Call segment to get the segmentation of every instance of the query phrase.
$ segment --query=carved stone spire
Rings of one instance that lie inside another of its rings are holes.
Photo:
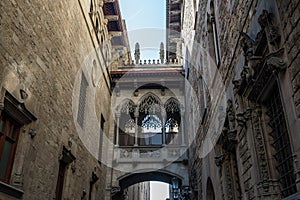
[[[164,61],[165,56],[164,55],[164,44],[165,43],[161,42],[160,47],[160,52],[159,52],[161,63],[165,62]]]
[[[134,52],[136,64],[139,64],[140,56],[140,46],[138,42],[135,44],[135,54]]]

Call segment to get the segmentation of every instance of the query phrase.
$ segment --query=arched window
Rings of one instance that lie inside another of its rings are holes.
[[[213,1],[211,1],[210,6],[210,12],[207,17],[208,18],[207,21],[208,34],[209,52],[210,55],[214,61],[217,67],[219,68],[220,64],[220,56],[219,49],[218,34],[217,30],[216,21],[215,9]]]
[[[279,173],[279,180],[281,187],[281,191],[282,197],[287,197],[297,192],[296,183],[296,178],[294,174],[293,157],[292,148],[288,129],[280,95],[280,92],[277,84],[276,83],[269,98],[265,103],[268,110],[267,114],[270,118],[269,119],[268,125],[272,128],[272,132],[270,133],[273,138],[273,143],[272,145],[275,149],[274,156],[278,164],[275,166]]]
[[[158,97],[151,93],[149,93],[142,98],[142,100],[139,105],[139,116],[138,123],[141,128],[139,134],[139,142],[138,144],[142,146],[149,145],[161,145],[163,144],[162,129],[163,126],[161,112],[162,112],[161,103],[161,102]]]
[[[148,115],[146,115],[142,121],[141,133],[140,137],[141,145],[161,145],[162,143],[162,122],[160,118],[156,115],[150,114]]]
[[[207,198],[205,199],[210,200],[215,200],[215,195],[213,185],[211,179],[209,178],[207,182],[207,186],[206,193]]]
[[[178,101],[174,98],[170,98],[165,104],[166,118],[165,126],[166,144],[180,144],[181,141],[179,136],[178,134],[180,131],[180,105]]]
[[[121,106],[118,111],[120,113],[119,124],[119,145],[122,146],[133,146],[135,141],[135,126],[134,115],[135,107],[134,103],[130,100],[126,99],[124,102]]]
[[[90,13],[92,13],[94,8],[93,4],[93,0],[91,0],[90,5]]]

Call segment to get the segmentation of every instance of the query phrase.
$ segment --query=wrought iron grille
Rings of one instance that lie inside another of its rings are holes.
[[[276,151],[275,156],[278,163],[277,167],[276,167],[279,172],[280,176],[281,192],[283,197],[286,197],[296,192],[295,177],[294,175],[293,160],[289,136],[288,132],[285,118],[279,92],[277,86],[272,93],[270,98],[267,104],[268,112],[269,117],[270,115],[270,125],[273,129],[272,134],[274,141],[273,145]]]
[[[86,100],[86,95],[88,86],[88,82],[83,72],[82,75],[80,90],[79,103],[78,107],[77,120],[78,124],[82,127],[83,127],[84,119],[85,108]]]

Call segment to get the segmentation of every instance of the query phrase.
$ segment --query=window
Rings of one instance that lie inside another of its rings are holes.
[[[0,180],[4,182],[8,183],[10,178],[15,152],[19,135],[20,125],[11,118],[4,113],[3,115],[3,112],[0,118]]]
[[[133,146],[135,141],[135,123],[134,119],[130,118],[125,124],[125,129],[121,129],[120,132],[120,145],[125,146]]]
[[[77,159],[73,155],[70,150],[68,150],[63,146],[62,154],[61,158],[59,162],[59,168],[57,180],[56,191],[56,200],[62,200],[63,194],[64,185],[65,179],[66,178],[65,175],[69,164],[70,164]]]
[[[198,82],[198,89],[199,101],[200,113],[201,119],[201,123],[203,123],[205,115],[206,115],[207,107],[207,99],[206,92],[207,94],[207,89],[205,81],[202,76],[200,76]]]
[[[213,2],[211,2],[210,7],[210,14],[208,14],[208,27],[209,39],[208,37],[209,43],[209,49],[210,47],[209,53],[212,57],[217,67],[219,68],[220,64],[220,57],[218,39],[218,34],[216,24],[216,18],[214,6]]]
[[[98,161],[101,162],[102,157],[103,141],[104,128],[105,120],[103,115],[101,114],[100,129],[99,145],[99,150]]]
[[[162,145],[163,143],[163,136],[162,129],[163,125],[162,118],[162,104],[158,97],[152,94],[147,94],[143,99],[140,104],[139,107],[139,115],[138,124],[141,128],[141,130],[139,134],[139,145]]]
[[[128,99],[124,101],[124,102],[121,106],[118,112],[120,112],[120,116],[119,127],[116,127],[118,130],[120,138],[119,139],[119,145],[124,146],[133,146],[135,143],[135,117],[134,119],[135,104],[130,100]]]
[[[187,47],[186,47],[185,66],[186,75],[186,79],[190,78],[189,77],[190,69],[191,65],[190,61],[191,57],[190,59],[191,55],[190,57],[190,52]]]
[[[85,107],[86,99],[86,95],[88,84],[87,80],[84,74],[82,72],[82,76],[80,90],[79,103],[78,107],[77,120],[78,124],[82,127],[83,127],[84,119]]]
[[[181,144],[182,134],[184,134],[181,130],[181,122],[180,105],[178,100],[172,97],[173,98],[168,99],[166,103],[165,102],[166,117],[165,128],[166,144]]]
[[[166,134],[166,144],[179,144],[179,141],[177,140],[180,138],[175,136],[178,135],[179,131],[179,125],[177,121],[173,118],[169,118],[166,122],[165,126]]]
[[[61,161],[60,160],[59,169],[58,178],[57,182],[56,193],[56,198],[54,199],[59,200],[63,199],[62,198],[63,190],[64,181],[65,177],[65,173],[67,164]]]
[[[162,122],[158,116],[157,115],[153,115],[149,114],[151,115],[146,115],[142,121],[142,129],[140,137],[140,145],[162,145]]]
[[[271,134],[274,140],[273,143],[275,150],[275,157],[278,163],[276,167],[280,175],[281,192],[283,197],[286,197],[296,192],[295,178],[294,174],[293,161],[293,157],[291,149],[290,140],[288,133],[287,127],[286,123],[279,91],[278,90],[278,86],[275,86],[276,89],[272,92],[269,101],[267,102],[268,114],[270,116],[270,120],[269,124],[273,130]]]

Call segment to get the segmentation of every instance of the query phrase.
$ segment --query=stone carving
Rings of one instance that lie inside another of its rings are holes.
[[[180,107],[179,103],[176,99],[172,98],[171,98],[166,102],[164,107],[165,107],[166,112],[174,114],[172,113],[176,112],[180,112]]]
[[[173,149],[168,151],[168,156],[175,157],[180,156],[180,149]]]
[[[140,150],[140,158],[160,158],[161,156],[161,152],[157,150]]]
[[[220,155],[215,157],[215,163],[217,167],[221,167],[223,163],[224,159],[224,155],[222,154]]]
[[[22,100],[26,100],[28,97],[28,92],[27,94],[26,89],[20,89],[20,95]]]
[[[98,174],[97,176],[96,172],[92,172],[91,179],[90,177],[90,181],[93,185],[94,184],[99,180]]]
[[[284,62],[283,55],[284,49],[279,49],[281,36],[279,33],[279,29],[274,14],[270,13],[266,10],[263,10],[262,14],[259,16],[258,21],[261,27],[261,31],[257,35],[254,41],[250,36],[243,32],[240,33],[242,38],[240,42],[244,52],[245,59],[245,63],[242,71],[240,75],[242,79],[235,81],[234,85],[239,94],[248,97],[250,100],[257,101],[261,94],[261,93],[268,84],[273,75],[274,70],[276,72],[281,71],[286,69],[286,63]],[[269,52],[273,52],[268,55],[265,55],[266,50],[264,49],[269,47]]]
[[[242,80],[246,82],[247,83],[252,79],[254,72],[253,73],[253,68],[246,65],[243,67],[242,73],[241,71],[241,76]]]
[[[240,32],[240,33],[242,37],[241,41],[240,42],[244,52],[244,55],[247,59],[248,57],[253,55],[253,47],[254,41],[249,35],[244,32]]]
[[[4,108],[4,102],[0,102],[0,111],[2,111]],[[0,113],[1,115],[1,112]]]
[[[112,186],[110,192],[111,190],[111,196],[113,196],[120,192],[121,190],[122,189],[118,186]]]
[[[234,129],[235,127],[235,112],[233,107],[233,103],[231,99],[230,98],[227,102],[227,110],[226,108],[227,115],[229,122],[230,129]]]
[[[244,113],[237,113],[236,115],[236,119],[239,127],[243,128],[246,124],[246,120],[244,116]]]
[[[267,10],[263,10],[262,14],[260,15],[258,19],[258,23],[260,24],[261,28],[265,30],[269,43],[273,45],[278,45],[280,42],[281,36],[279,32],[278,26],[276,25],[275,18],[273,14],[268,12]]]
[[[233,143],[237,142],[237,130],[233,129],[235,130],[230,130],[227,134],[227,136],[229,143],[235,142]]]
[[[194,167],[191,172],[191,179],[190,177],[191,181],[191,186],[194,191],[198,191],[198,184],[197,180],[198,174],[197,176],[197,171]]]
[[[232,200],[234,199],[234,196],[233,195],[235,191],[234,190],[232,176],[231,171],[231,167],[230,160],[226,161],[226,167],[224,168],[225,172],[225,178],[226,180],[225,185],[227,193],[227,199]]]
[[[124,149],[121,149],[120,152],[120,158],[132,158],[132,152]]]
[[[160,60],[163,65],[165,57],[164,52],[164,44],[165,43],[161,42],[160,47],[160,53],[159,51],[160,59]]]
[[[143,100],[139,106],[139,112],[149,113],[153,113],[160,112],[161,110],[161,101],[160,103],[159,99],[152,95],[147,96],[144,100]]]
[[[136,64],[139,64],[140,58],[140,47],[139,43],[136,43],[135,46],[135,54],[134,52]]]
[[[286,64],[283,59],[282,57],[284,50],[285,49],[279,49],[279,50],[275,52],[268,55],[266,60],[266,64],[267,64],[270,70],[281,71],[286,69]]]
[[[239,89],[241,85],[242,80],[240,79],[236,79],[238,80],[234,80],[232,81],[233,85],[233,89],[236,95],[239,91]]]
[[[239,181],[237,177],[237,173],[236,153],[237,135],[237,131],[235,128],[235,123],[236,117],[235,112],[233,107],[233,103],[230,98],[227,102],[226,114],[227,120],[223,128],[221,136],[218,141],[216,151],[215,163],[217,167],[219,167],[220,176],[222,193],[223,198],[231,200],[239,198]],[[243,112],[241,116],[238,115],[238,117],[242,117],[243,124],[242,122],[243,128],[248,118],[248,112]],[[246,157],[245,160],[247,162],[248,157]]]
[[[262,113],[260,108],[258,106],[257,108],[253,110],[252,115],[253,130],[255,138],[256,147],[257,155],[259,160],[258,165],[259,163],[259,169],[260,181],[264,182],[262,183],[267,183],[267,180],[269,180],[268,163],[267,158],[264,141],[263,132],[260,125],[260,117]],[[269,184],[263,184],[263,187],[265,190],[267,192],[269,188]]]

